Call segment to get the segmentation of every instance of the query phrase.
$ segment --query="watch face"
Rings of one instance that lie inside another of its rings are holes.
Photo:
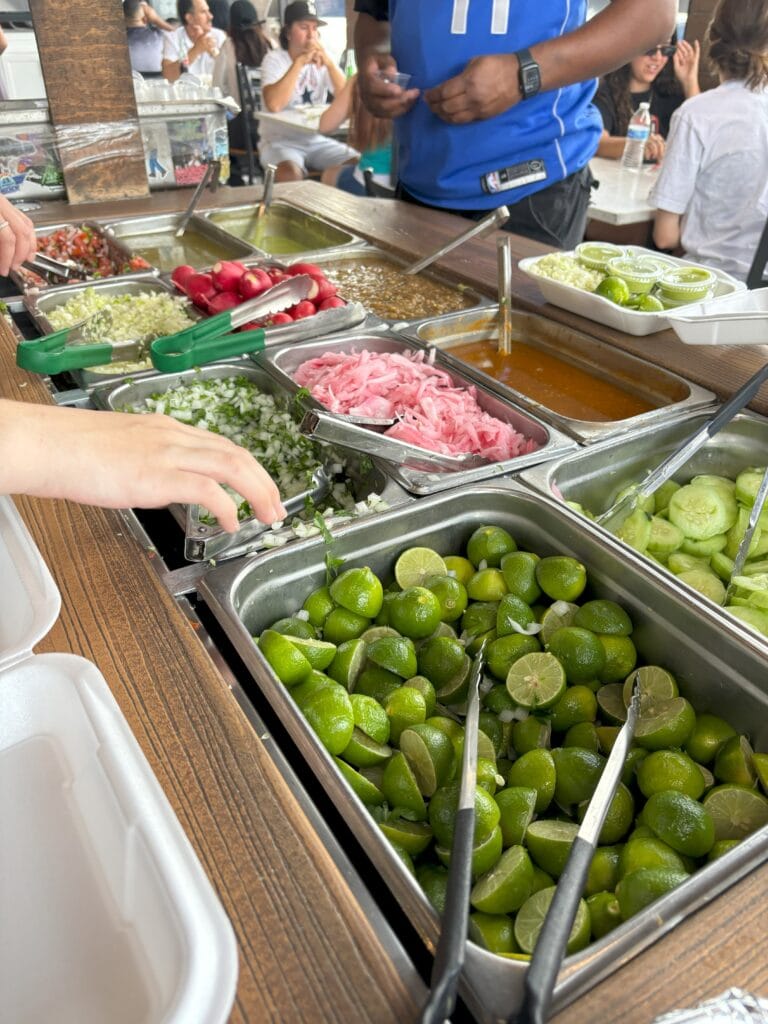
[[[533,95],[539,90],[540,84],[540,73],[537,65],[527,65],[522,70],[522,91],[526,97]]]

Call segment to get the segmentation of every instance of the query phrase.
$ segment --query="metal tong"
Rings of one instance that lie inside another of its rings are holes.
[[[748,555],[754,533],[758,523],[768,495],[768,467],[766,467],[752,507],[750,513],[746,530],[738,548],[726,594],[724,603],[727,603],[734,585],[734,580],[741,575]]]
[[[216,191],[219,181],[221,160],[213,160],[208,164],[202,177],[195,189],[188,205],[182,216],[178,227],[175,233],[176,238],[182,237],[205,189],[210,186],[212,192]]]
[[[509,218],[510,212],[507,206],[500,206],[490,214],[473,224],[473,226],[431,254],[402,269],[402,273],[408,275],[416,274],[423,270],[434,262],[454,249],[472,238],[477,236],[494,227],[501,227]]]
[[[282,281],[257,297],[232,309],[200,321],[178,333],[151,341],[149,348],[153,366],[162,372],[176,372],[214,361],[262,350],[267,345],[263,328],[231,334],[233,329],[296,304],[309,294],[311,279],[306,275],[297,275]],[[141,358],[146,350],[146,341],[134,339],[122,341],[79,344],[85,322],[38,339],[19,343],[16,357],[17,365],[37,373],[51,374],[105,364],[117,359],[126,360]]]
[[[511,237],[507,234],[497,239],[497,258],[499,317],[498,351],[504,355],[511,354],[512,336],[511,279],[512,262],[511,245]]]
[[[640,709],[640,689],[635,681],[626,721],[621,728],[573,843],[565,868],[559,879],[555,893],[549,907],[525,977],[523,1003],[519,1012],[510,1018],[510,1024],[542,1024],[547,1020],[554,987],[600,832],[620,780],[625,761],[631,745]]]
[[[256,211],[256,220],[265,215],[271,205],[274,185],[277,168],[275,164],[268,164],[265,170],[264,179],[264,184],[262,196]]]
[[[478,737],[480,704],[479,685],[483,672],[487,640],[484,639],[474,660],[470,675],[458,805],[455,820],[444,912],[430,981],[431,991],[420,1017],[421,1024],[442,1024],[454,1010],[457,987],[465,956],[470,894],[472,886],[471,870],[475,820],[475,792],[477,777]]]
[[[27,260],[23,261],[22,266],[51,282],[51,277],[67,282],[77,270],[76,265],[72,262],[66,263],[41,253],[36,253]]]
[[[489,461],[480,455],[468,454],[455,456],[434,452],[375,432],[346,420],[342,421],[333,414],[318,410],[310,410],[305,413],[300,425],[302,433],[320,442],[344,447],[376,457],[396,465],[406,465],[414,469],[430,472],[460,471],[487,465]]]
[[[620,517],[628,515],[637,505],[640,500],[651,495],[677,472],[704,444],[718,433],[752,399],[768,376],[768,363],[757,371],[722,407],[704,426],[688,437],[684,443],[647,475],[643,481],[613,504],[596,519],[597,524],[609,528],[620,525],[617,521]]]

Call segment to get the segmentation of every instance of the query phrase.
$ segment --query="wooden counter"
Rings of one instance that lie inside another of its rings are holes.
[[[181,610],[163,589],[146,553],[137,547],[118,512],[86,509],[68,503],[21,498],[16,501],[62,593],[62,616],[38,650],[73,651],[95,662],[108,683],[230,915],[240,948],[240,978],[232,1021],[260,1024],[265,1021],[404,1022],[417,1020],[408,971],[390,959],[358,905],[348,883],[328,853]],[[692,1005],[735,984],[764,995],[768,990],[764,908],[768,891],[768,864],[718,898],[559,1015],[557,1021],[639,1024],[672,1007]],[[389,249],[411,257],[426,254],[465,226],[455,218],[383,200],[361,200],[310,182],[278,187],[278,194],[369,239],[385,239]],[[636,340],[547,306],[545,313],[675,370],[726,397],[760,365],[765,353],[747,350],[687,349],[670,332]],[[53,202],[35,216],[38,223],[53,223],[78,217],[118,217],[183,209],[188,194],[173,191],[141,202],[70,208]],[[51,401],[43,382],[14,366],[11,334],[0,325],[0,396],[26,401]],[[481,239],[444,260],[442,267],[492,293],[495,280],[495,245]],[[523,275],[515,275],[515,292],[522,308],[540,308],[535,288]],[[204,197],[207,204],[241,203],[258,192],[239,188]],[[542,247],[521,238],[513,238],[516,257],[539,253]],[[768,413],[768,389],[764,389],[754,407]]]

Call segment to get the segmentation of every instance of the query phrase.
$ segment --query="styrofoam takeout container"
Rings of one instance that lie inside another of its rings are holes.
[[[9,498],[0,498],[0,853],[0,988],[3,1020],[65,1024],[185,1024],[218,1024],[228,1018],[237,983],[237,950],[231,926],[180,825],[103,678],[94,665],[78,656],[60,653],[32,655],[32,647],[46,634],[59,615],[60,597],[53,580]]]
[[[602,296],[538,274],[533,269],[542,256],[524,258],[518,262],[519,268],[535,282],[545,300],[555,305],[605,325],[636,336],[645,336],[665,329],[671,326],[672,311],[646,312],[623,307]],[[712,270],[717,279],[714,288],[714,297],[708,301],[720,304],[721,298],[744,290],[746,285],[721,270]],[[675,266],[702,266],[694,262],[664,255],[664,259]],[[627,253],[639,255],[650,255],[651,251],[641,247],[626,246]],[[687,311],[693,306],[684,306],[677,309]],[[569,251],[563,255],[576,256],[575,251]]]
[[[680,339],[688,345],[768,345],[768,287],[750,291],[742,291],[720,298],[715,301],[709,300],[687,306],[682,313],[667,313],[670,325]],[[742,318],[744,314],[750,315],[748,319]]]

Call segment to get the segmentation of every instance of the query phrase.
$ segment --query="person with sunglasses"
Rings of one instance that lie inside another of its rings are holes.
[[[597,156],[619,159],[622,155],[629,123],[633,113],[643,101],[650,103],[652,130],[645,149],[645,160],[658,163],[664,155],[665,142],[672,114],[685,100],[699,93],[698,77],[700,48],[697,40],[692,44],[684,40],[676,41],[674,34],[670,42],[658,44],[615,71],[608,73],[601,81],[593,102],[602,116],[603,130],[597,149]]]

